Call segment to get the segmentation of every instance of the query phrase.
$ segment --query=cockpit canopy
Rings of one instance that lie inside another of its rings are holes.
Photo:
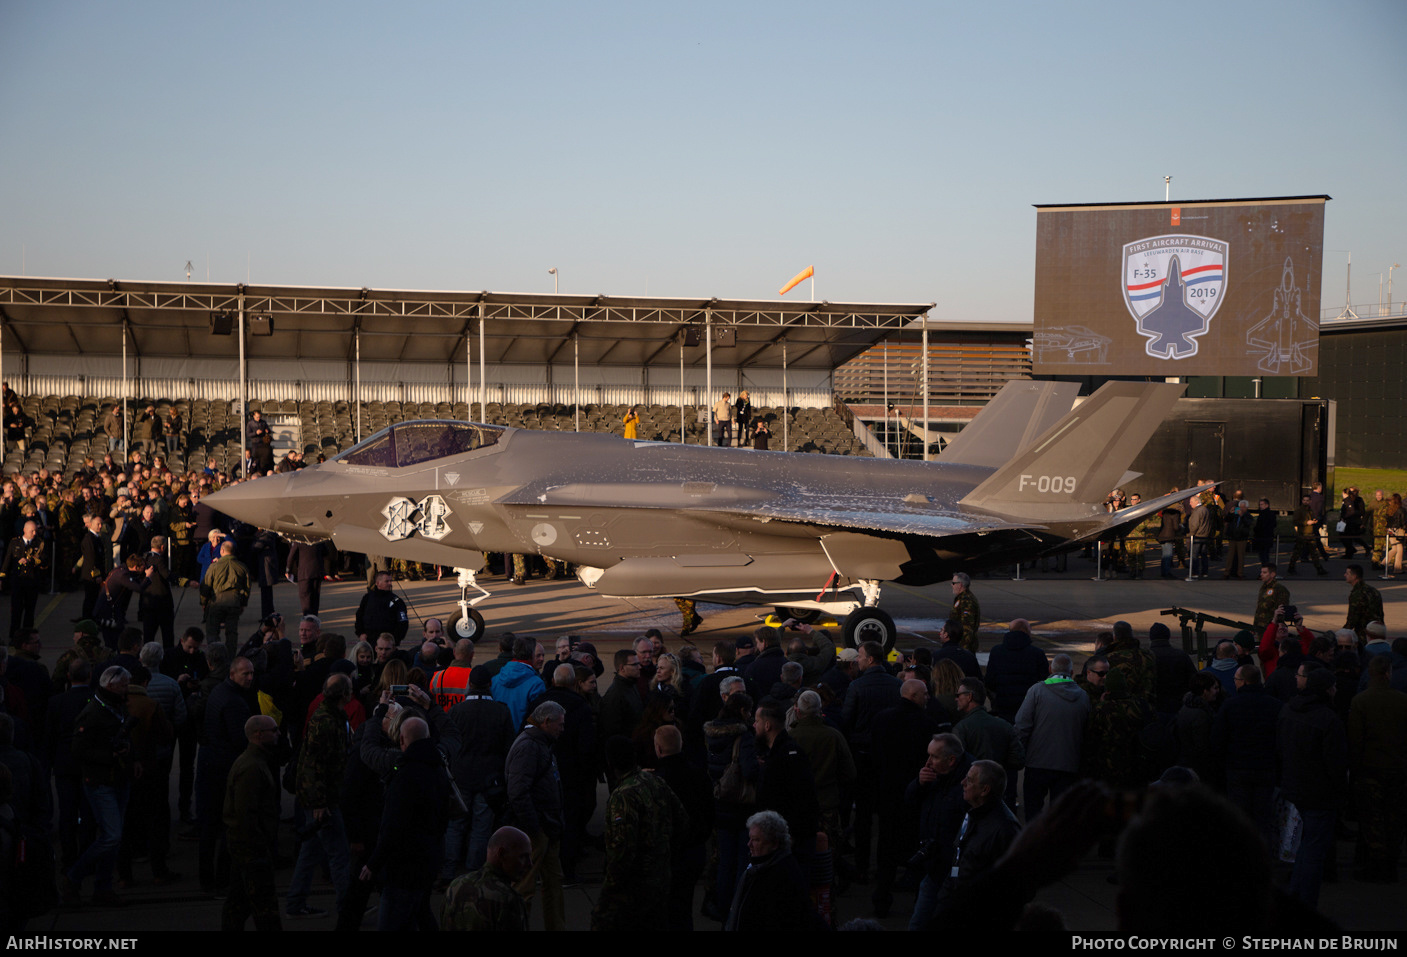
[[[335,457],[333,461],[351,465],[381,467],[406,467],[495,445],[503,435],[503,428],[445,420],[420,420],[399,423],[382,430]]]

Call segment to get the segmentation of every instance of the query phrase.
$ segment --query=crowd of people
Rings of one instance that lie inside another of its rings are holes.
[[[137,880],[171,883],[172,836],[195,842],[200,888],[224,898],[222,929],[278,929],[286,919],[323,920],[341,930],[361,927],[375,893],[377,929],[526,929],[536,907],[547,930],[569,929],[563,893],[600,861],[602,877],[589,928],[688,930],[702,917],[736,931],[867,928],[913,894],[908,927],[1063,927],[1061,915],[1029,901],[1090,846],[1117,858],[1121,928],[1176,927],[1211,858],[1246,894],[1214,918],[1227,929],[1316,927],[1320,882],[1338,875],[1337,840],[1352,838],[1356,880],[1395,883],[1407,816],[1407,638],[1389,638],[1381,601],[1362,564],[1347,565],[1348,613],[1343,629],[1318,635],[1306,629],[1274,562],[1262,561],[1254,627],[1218,644],[1203,668],[1157,623],[1141,638],[1123,621],[1099,636],[1081,669],[1065,654],[1047,655],[1024,620],[1011,621],[983,667],[976,654],[982,615],[968,575],[953,576],[954,603],[937,645],[890,656],[875,642],[838,651],[828,630],[794,619],[700,648],[651,631],[609,656],[589,642],[500,634],[494,643],[451,642],[435,617],[408,646],[411,623],[385,560],[369,557],[369,582],[348,635],[322,629],[319,584],[352,569],[326,547],[295,547],[215,513],[200,499],[231,479],[214,468],[175,476],[155,449],[124,467],[107,458],[66,476],[41,471],[4,482],[0,526],[14,531],[3,565],[13,618],[0,664],[0,877],[25,893],[0,895],[0,924],[13,929],[51,903],[13,849],[54,840],[54,891],[61,906],[118,905]],[[1238,569],[1257,539],[1242,498],[1208,526],[1223,504],[1209,492],[1178,509],[1177,537],[1194,528],[1186,561],[1204,578],[1220,530]],[[1348,490],[1339,541],[1391,570],[1400,499],[1362,509]],[[84,590],[82,614],[52,672],[46,665],[33,600],[52,583]],[[290,629],[266,593],[279,579],[298,582],[301,615]],[[174,610],[188,590],[204,606],[203,625],[174,634]],[[1293,560],[1320,562],[1313,498]],[[869,888],[863,913],[841,914],[835,892],[852,885]],[[323,872],[335,891],[333,915],[312,894]],[[1191,831],[1216,835],[1201,859],[1186,852]],[[257,587],[265,600],[256,626],[240,623]],[[1273,886],[1274,859],[1294,859],[1286,886]],[[1163,565],[1179,560],[1173,539],[1158,546]],[[294,795],[292,827],[283,818],[284,792]],[[604,832],[590,827],[604,793]],[[280,900],[277,871],[293,866]]]
[[[121,888],[141,878],[170,883],[171,784],[175,782],[177,833],[197,842],[200,887],[225,897],[223,929],[276,929],[289,919],[323,919],[340,929],[359,928],[375,891],[378,929],[526,929],[535,906],[546,929],[568,929],[563,890],[584,879],[582,861],[605,855],[591,929],[692,929],[701,917],[735,931],[861,927],[892,914],[899,891],[914,891],[910,929],[945,928],[987,910],[1000,928],[1063,927],[1060,914],[1027,902],[1042,886],[1024,871],[1016,882],[1026,899],[995,906],[982,889],[1026,857],[1052,881],[1087,846],[1118,854],[1119,881],[1138,887],[1140,861],[1122,849],[1132,833],[1154,833],[1192,811],[1240,853],[1235,866],[1268,888],[1225,920],[1227,928],[1316,927],[1320,881],[1337,877],[1336,842],[1354,820],[1356,880],[1395,882],[1407,808],[1407,639],[1389,640],[1379,616],[1352,627],[1356,609],[1376,607],[1360,567],[1349,566],[1350,620],[1338,632],[1311,634],[1268,567],[1261,602],[1276,601],[1263,633],[1221,642],[1203,670],[1156,623],[1142,640],[1122,621],[1100,636],[1083,668],[1040,649],[1025,621],[1015,620],[981,667],[955,612],[936,646],[888,658],[877,643],[837,651],[827,630],[792,620],[701,649],[649,633],[604,660],[591,643],[500,635],[495,658],[466,640],[451,644],[435,618],[411,646],[378,625],[398,617],[383,588],[368,589],[354,637],[324,632],[316,615],[302,616],[293,634],[273,615],[233,652],[192,626],[170,650],[128,626],[109,649],[96,622],[83,620],[51,677],[40,662],[40,633],[23,628],[2,659],[5,713],[0,714],[0,815],[15,834],[40,833],[56,820],[61,905],[121,905]],[[840,914],[835,893],[850,884],[870,889],[865,913]],[[324,870],[336,895],[334,916],[312,903],[312,888]],[[297,853],[280,901],[275,876],[290,835]],[[1269,890],[1274,857],[1294,857],[1286,888]],[[1166,919],[1169,905],[1143,900],[1140,920]],[[296,797],[292,835],[281,818],[283,789]],[[589,829],[605,781],[604,834]],[[17,898],[6,917],[24,916]]]
[[[1222,579],[1243,579],[1248,568],[1280,561],[1282,547],[1290,548],[1286,574],[1294,575],[1299,563],[1312,564],[1319,575],[1326,575],[1330,544],[1336,543],[1346,561],[1361,553],[1385,581],[1401,573],[1404,546],[1407,542],[1407,517],[1400,494],[1377,489],[1370,505],[1357,487],[1345,487],[1337,511],[1329,507],[1322,482],[1315,482],[1290,515],[1289,529],[1281,529],[1280,514],[1265,497],[1253,504],[1241,490],[1204,489],[1147,516],[1133,528],[1099,545],[1105,577],[1113,578],[1124,572],[1132,579],[1144,578],[1151,559],[1156,560],[1162,579],[1176,578],[1176,568],[1186,569],[1189,578],[1209,579],[1212,561],[1222,561]],[[1141,496],[1115,489],[1104,502],[1106,510],[1114,512],[1141,504]]]

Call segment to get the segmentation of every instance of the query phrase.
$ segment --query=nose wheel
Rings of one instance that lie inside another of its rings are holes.
[[[472,608],[467,607],[461,611],[457,611],[450,616],[447,627],[456,640],[461,639],[467,639],[476,643],[484,635],[485,623],[482,615]]]
[[[879,642],[886,657],[893,649],[897,639],[897,629],[892,618],[888,613],[877,607],[860,607],[850,613],[843,622],[842,635],[846,647],[856,648],[866,641]]]
[[[472,606],[490,597],[490,593],[476,582],[476,570],[456,568],[460,597],[458,601],[459,610],[451,615],[447,623],[447,628],[456,640],[467,639],[476,643],[485,633],[485,622],[483,616],[475,610]],[[479,594],[470,597],[470,589],[478,590]]]
[[[873,641],[880,644],[886,657],[893,649],[897,639],[897,629],[891,616],[877,606],[880,590],[879,582],[875,580],[863,580],[861,586],[864,604],[851,612],[843,622],[842,635],[846,647],[855,648],[866,641]]]

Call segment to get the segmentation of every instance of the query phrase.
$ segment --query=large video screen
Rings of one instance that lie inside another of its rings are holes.
[[[1316,374],[1325,195],[1300,197],[1136,204],[1038,206],[1033,356],[1035,374],[1148,375],[1312,376]]]

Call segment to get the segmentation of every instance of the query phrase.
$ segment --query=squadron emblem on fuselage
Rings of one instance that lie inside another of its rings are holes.
[[[382,535],[392,541],[404,539],[417,532],[424,538],[437,541],[445,536],[450,530],[447,520],[449,509],[443,498],[435,493],[416,502],[404,496],[396,496],[380,511],[388,520],[380,529]]]

